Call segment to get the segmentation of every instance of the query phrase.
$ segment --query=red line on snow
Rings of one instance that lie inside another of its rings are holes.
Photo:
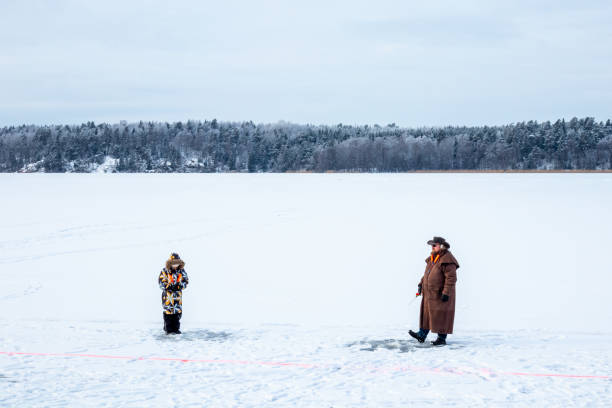
[[[127,356],[107,355],[89,354],[75,353],[47,353],[25,352],[12,352],[0,351],[0,355],[17,356],[57,357],[68,357],[89,358],[108,359],[148,361],[173,361],[187,363],[207,363],[245,365],[282,366],[286,366],[306,368],[312,368],[323,367],[320,365],[311,364],[305,363],[283,362],[250,361],[246,360],[233,360],[211,359],[193,359],[162,357]]]
[[[316,368],[332,368],[337,367],[343,369],[357,369],[361,371],[387,372],[392,371],[402,371],[425,372],[440,374],[461,375],[473,375],[482,374],[494,377],[500,375],[537,377],[571,378],[584,379],[599,379],[612,380],[612,376],[544,373],[510,372],[496,372],[488,368],[474,369],[467,368],[463,370],[458,368],[431,368],[411,366],[378,367],[374,366],[353,367],[349,366],[342,367],[336,364],[319,364],[288,362],[262,361],[216,359],[192,359],[163,357],[125,356],[92,354],[72,353],[48,353],[26,352],[16,352],[0,351],[0,355],[15,356],[59,357],[109,359],[122,360],[151,361],[158,361],[190,363],[245,365],[283,367]]]

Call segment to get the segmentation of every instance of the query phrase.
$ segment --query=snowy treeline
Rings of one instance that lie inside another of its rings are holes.
[[[612,169],[612,121],[597,122],[592,118],[575,119],[540,123],[533,121],[493,127],[400,128],[393,124],[385,126],[350,126],[341,124],[332,126],[298,125],[289,123],[261,124],[246,122],[193,121],[170,123],[149,122],[109,124],[87,123],[75,126],[37,126],[29,125],[0,128],[0,171],[88,172],[95,171],[142,172],[213,172],[240,171],[245,172],[330,171],[396,172],[418,170],[470,169],[482,170],[533,169]]]

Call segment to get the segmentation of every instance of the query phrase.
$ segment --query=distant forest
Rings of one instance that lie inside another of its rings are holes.
[[[0,172],[81,172],[104,171],[129,172],[277,172],[300,171],[400,172],[420,170],[517,170],[612,169],[612,124],[609,119],[604,123],[588,117],[583,119],[559,120],[553,123],[530,121],[502,126],[462,127],[400,128],[393,123],[385,126],[317,125],[300,125],[282,122],[275,124],[256,124],[249,122],[190,121],[170,123],[150,122],[107,124],[86,123],[79,125],[36,126],[28,125],[0,128]]]

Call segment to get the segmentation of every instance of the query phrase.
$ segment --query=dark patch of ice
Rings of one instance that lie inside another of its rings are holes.
[[[366,339],[346,344],[347,347],[361,346],[360,351],[375,351],[381,349],[393,350],[401,353],[418,351],[416,350],[427,348],[439,348],[432,345],[430,341],[426,341],[425,343],[419,343],[414,340],[404,339],[384,339],[380,340]],[[442,347],[450,349],[456,349],[463,348],[463,345],[455,344],[451,343]]]
[[[227,340],[233,336],[233,334],[229,332],[221,331],[217,332],[204,329],[192,329],[190,330],[182,330],[182,334],[172,334],[158,333],[156,337],[158,340],[187,341],[206,341],[223,342]]]

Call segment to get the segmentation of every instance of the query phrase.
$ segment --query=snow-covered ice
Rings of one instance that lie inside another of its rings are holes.
[[[0,294],[0,406],[337,406],[612,406],[612,305],[608,294],[612,279],[606,259],[611,243],[612,174],[400,174],[396,175],[228,174],[220,175],[30,174],[2,174],[0,180],[3,196],[0,229],[0,272],[3,284]],[[425,242],[434,235],[447,237],[462,268],[458,269],[456,329],[445,348],[422,347],[407,336],[408,328],[417,328],[419,301],[412,302],[428,250]],[[184,294],[183,335],[163,335],[158,272],[172,250],[184,257],[191,282]]]

